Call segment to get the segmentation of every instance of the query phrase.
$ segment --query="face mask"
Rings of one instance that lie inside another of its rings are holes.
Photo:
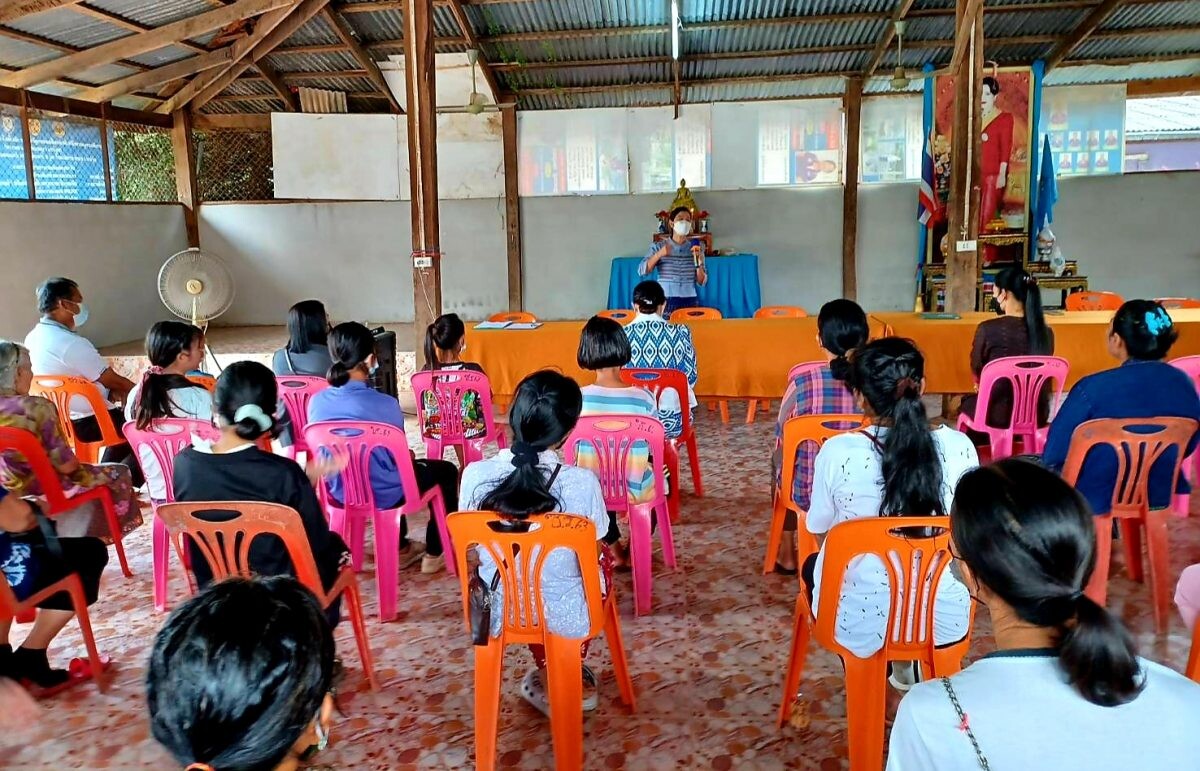
[[[77,327],[83,326],[89,318],[89,311],[87,306],[82,303],[77,303],[78,307],[78,311],[74,313],[74,325]]]
[[[681,220],[674,223],[673,228],[675,235],[684,236],[691,234],[692,225],[690,221],[685,220]]]
[[[1005,311],[999,300],[993,296],[991,300],[991,307],[992,311],[998,315],[1004,315]]]

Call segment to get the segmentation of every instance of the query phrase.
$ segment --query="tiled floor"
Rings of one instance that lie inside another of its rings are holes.
[[[618,577],[621,613],[638,700],[636,714],[619,704],[605,644],[595,645],[590,660],[602,675],[601,707],[585,719],[586,769],[834,769],[846,767],[845,712],[839,664],[830,654],[812,651],[803,685],[811,720],[807,727],[776,730],[774,723],[789,640],[796,579],[759,575],[769,496],[766,461],[769,423],[722,425],[707,414],[700,422],[700,440],[708,498],[696,499],[685,478],[682,521],[675,531],[680,565],[675,573],[656,566],[653,615],[633,618],[629,574]],[[375,695],[364,690],[351,634],[340,628],[337,640],[350,670],[332,745],[320,761],[342,769],[467,769],[473,767],[472,652],[463,628],[457,584],[445,574],[429,577],[410,571],[401,576],[401,619],[387,624],[368,621],[383,691]],[[111,565],[92,615],[101,649],[118,663],[116,681],[105,695],[83,686],[47,702],[35,733],[0,735],[12,754],[0,757],[0,767],[15,769],[165,769],[173,767],[150,737],[142,703],[144,660],[154,632],[164,619],[152,611],[148,526],[126,540],[135,576],[126,580]],[[508,656],[497,759],[501,768],[546,769],[554,767],[547,721],[517,697],[517,682],[530,663],[524,650],[513,649]],[[1154,636],[1145,588],[1116,573],[1111,582],[1112,606],[1130,623],[1145,655],[1181,669],[1191,643],[1176,617],[1165,637]],[[1200,560],[1200,519],[1172,520],[1173,571]],[[55,658],[80,654],[81,644],[72,624],[51,653]],[[973,657],[990,648],[990,626],[984,612],[977,619]],[[369,613],[375,613],[373,573],[361,577]],[[172,586],[178,598],[183,583],[175,575]]]

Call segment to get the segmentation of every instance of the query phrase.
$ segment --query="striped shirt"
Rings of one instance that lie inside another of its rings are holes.
[[[652,243],[638,268],[638,275],[645,277],[652,271],[648,266],[649,260],[661,249],[664,243],[671,245],[671,252],[657,263],[658,279],[668,297],[690,298],[697,297],[696,282],[696,268],[692,252],[693,243],[689,238],[681,244],[676,242],[672,238],[662,242]]]
[[[657,417],[657,405],[652,394],[640,387],[609,388],[593,384],[582,388],[583,399],[581,417],[601,415],[638,415]],[[630,449],[627,479],[631,503],[641,503],[653,499],[655,490],[653,469],[650,462],[649,447],[643,442],[639,442]],[[593,446],[581,444],[577,449],[575,465],[592,471],[599,467]]]

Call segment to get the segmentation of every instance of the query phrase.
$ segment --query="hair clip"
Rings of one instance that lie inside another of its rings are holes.
[[[1149,332],[1156,336],[1169,329],[1174,325],[1170,317],[1160,306],[1151,311],[1147,311],[1144,315],[1144,322]]]
[[[259,428],[264,432],[270,430],[272,424],[272,420],[257,404],[249,403],[238,408],[234,415],[234,423],[239,423],[243,420],[248,418],[254,421]]]

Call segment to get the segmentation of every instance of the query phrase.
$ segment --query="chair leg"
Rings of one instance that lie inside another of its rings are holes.
[[[868,659],[859,659],[851,656],[844,660],[845,667],[849,754],[851,771],[877,771],[883,766],[884,728],[886,705],[885,681],[886,671],[886,662],[880,654]]]
[[[582,663],[579,640],[562,638],[549,634],[546,639],[547,675],[551,726],[556,771],[577,771],[583,767]]]
[[[694,430],[693,430],[686,442],[693,484],[694,492],[697,497],[704,497],[701,469],[696,437]]]
[[[669,516],[664,519],[660,517],[659,528],[659,532],[662,545],[663,557],[664,564],[671,569],[676,569],[677,563],[673,538],[673,526]],[[659,511],[660,515],[666,512]]]
[[[1098,516],[1094,518],[1097,541],[1096,564],[1093,574],[1085,590],[1085,594],[1099,605],[1106,606],[1107,594],[1107,584],[1110,566],[1112,539],[1112,516]]]
[[[113,543],[114,549],[117,555],[119,564],[125,577],[132,577],[133,574],[129,567],[123,546],[121,528],[116,515],[115,504],[106,489],[103,496],[100,500],[105,513]]]
[[[167,605],[167,596],[169,585],[170,536],[165,525],[154,513],[152,524],[153,597],[154,606],[157,612],[165,612]]]
[[[1122,518],[1118,520],[1124,548],[1127,575],[1133,580],[1139,582],[1144,581],[1144,573],[1142,561],[1142,522],[1137,520]]]
[[[107,675],[104,671],[101,659],[96,646],[88,612],[86,599],[81,582],[77,575],[73,574],[69,577],[68,590],[84,642],[94,680],[99,691],[104,692],[107,687]]]
[[[371,651],[356,578],[349,583],[343,595],[353,628],[364,674],[372,691],[379,692],[379,684],[374,670],[373,657]]]
[[[475,661],[475,766],[478,771],[494,771],[495,761],[499,716],[499,704],[504,651],[503,641],[493,637],[486,646],[473,646]]]
[[[811,632],[807,615],[807,606],[802,597],[798,596],[794,613],[792,639],[781,702],[777,718],[777,726],[782,727],[787,723],[790,708],[796,698],[806,661],[810,634]]]
[[[399,518],[403,515],[395,511],[389,512],[377,512],[374,518],[376,573],[380,621],[391,621],[397,617],[397,607],[399,575]]]
[[[629,513],[630,531],[630,547],[633,575],[635,616],[649,612],[651,605],[652,587],[652,537],[649,514],[646,509],[632,506]]]
[[[746,424],[754,424],[756,416],[758,404],[757,400],[752,399],[748,401],[747,411]]]
[[[1171,611],[1172,593],[1171,578],[1169,561],[1170,557],[1167,528],[1168,510],[1147,511],[1145,522],[1147,553],[1153,602],[1156,631],[1161,634],[1167,630]]]
[[[447,518],[445,500],[438,494],[431,500],[429,508],[430,516],[435,517],[436,522],[443,548],[443,554],[447,556],[445,562],[447,573],[451,576],[457,576],[457,566],[450,534],[446,520]]]
[[[610,594],[606,601],[604,633],[609,647],[615,677],[622,701],[629,707],[631,711],[636,711],[636,703],[632,680],[627,659],[627,655],[618,613],[615,590],[610,589]]]
[[[666,462],[671,478],[671,487],[668,497],[668,505],[670,520],[673,524],[679,522],[680,500],[680,462],[678,446],[672,442],[667,444],[665,452],[666,456]]]
[[[721,400],[718,405],[721,418],[723,424],[729,424],[729,402],[726,400]]]
[[[776,490],[772,509],[765,555],[763,563],[763,574],[769,574],[774,572],[778,554],[783,535],[786,513],[786,508],[784,504],[782,491]]]

